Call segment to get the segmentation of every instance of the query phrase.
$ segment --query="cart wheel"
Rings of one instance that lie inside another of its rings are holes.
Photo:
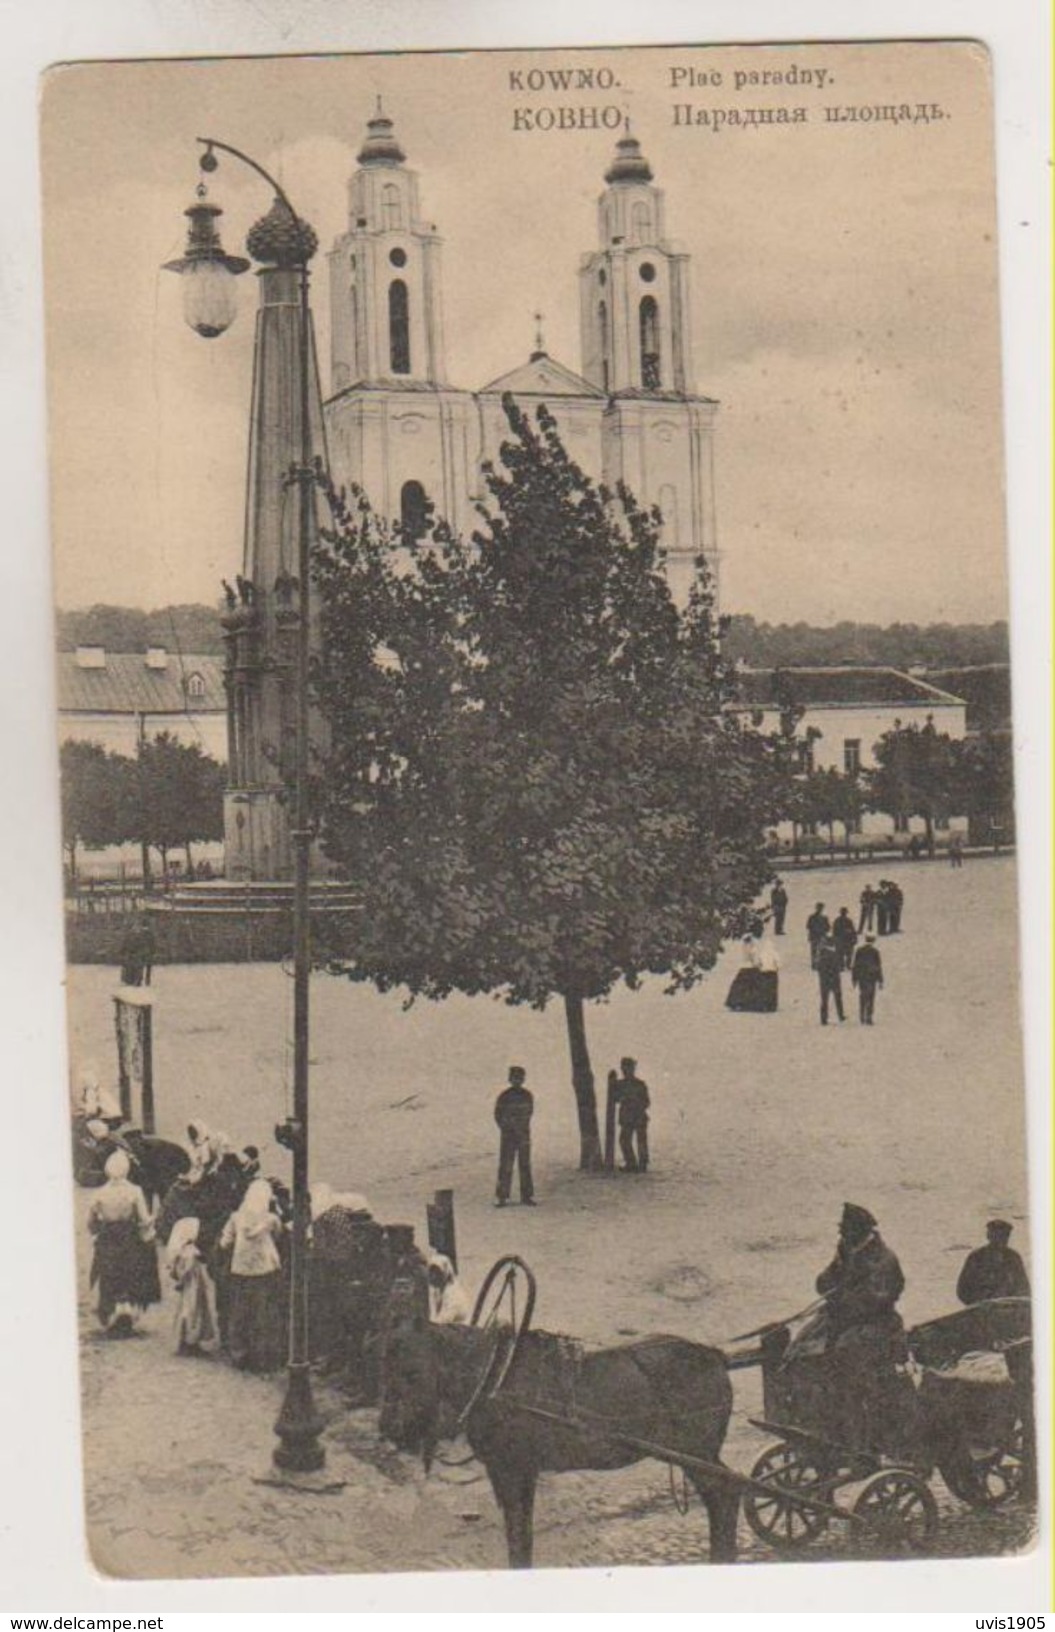
[[[798,1501],[789,1501],[781,1492],[792,1492],[808,1500],[812,1488],[819,1499],[829,1500],[828,1488],[818,1491],[824,1480],[823,1470],[808,1454],[796,1446],[781,1442],[770,1447],[758,1459],[751,1471],[751,1478],[773,1487],[773,1495],[767,1495],[755,1490],[746,1490],[742,1500],[744,1516],[755,1535],[777,1549],[791,1551],[806,1546],[828,1528],[828,1515]]]
[[[928,1486],[917,1475],[902,1469],[888,1469],[875,1474],[866,1481],[854,1505],[853,1513],[866,1521],[874,1539],[883,1549],[894,1553],[903,1551],[926,1552],[937,1531],[938,1517],[936,1503]]]
[[[943,1465],[941,1469],[942,1475],[953,1494],[975,1509],[984,1510],[1001,1505],[1018,1495],[1023,1483],[1024,1432],[1021,1420],[1017,1420],[1008,1444],[997,1447],[969,1446],[963,1461],[947,1468]]]

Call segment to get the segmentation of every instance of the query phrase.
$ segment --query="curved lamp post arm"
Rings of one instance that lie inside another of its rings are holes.
[[[208,162],[214,148],[233,156],[255,172],[269,185],[295,221],[301,220],[284,189],[272,175],[259,163],[238,149],[215,138],[197,137],[196,141],[206,149],[199,162],[202,168],[208,171],[216,168],[216,161]]]

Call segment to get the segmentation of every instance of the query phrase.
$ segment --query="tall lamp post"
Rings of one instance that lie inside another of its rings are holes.
[[[299,312],[296,391],[300,433],[299,457],[288,473],[288,483],[299,488],[299,521],[297,550],[299,602],[295,666],[295,760],[292,844],[294,863],[294,1033],[293,1114],[279,1131],[280,1140],[291,1150],[293,1163],[293,1204],[287,1389],[275,1429],[278,1440],[272,1460],[282,1471],[309,1473],[323,1467],[326,1455],[319,1441],[322,1422],[315,1409],[310,1380],[308,1312],[308,1244],[309,980],[311,960],[309,897],[310,832],[308,683],[310,652],[309,586],[315,521],[315,475],[311,431],[311,330],[308,263],[318,244],[312,228],[297,214],[280,184],[258,162],[220,140],[199,137],[201,170],[209,174],[218,168],[217,151],[228,154],[253,170],[272,188],[276,202],[270,216],[250,233],[249,251],[256,253],[252,237],[262,229],[282,240],[283,261],[299,274]],[[188,324],[204,337],[213,338],[225,331],[235,317],[234,278],[247,270],[250,262],[224,253],[215,220],[222,211],[206,201],[203,183],[199,186],[198,201],[186,211],[190,224],[186,256],[165,266],[184,277],[184,314]]]

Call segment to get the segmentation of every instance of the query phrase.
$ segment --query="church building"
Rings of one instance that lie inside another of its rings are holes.
[[[687,596],[696,555],[704,554],[716,576],[712,436],[716,402],[696,394],[692,352],[690,262],[666,237],[665,200],[637,139],[627,133],[618,141],[598,200],[595,247],[588,247],[588,222],[578,269],[582,372],[546,354],[540,336],[530,358],[474,392],[452,387],[447,372],[441,269],[442,239],[423,215],[418,176],[409,166],[391,120],[377,107],[349,184],[348,226],[329,255],[332,350],[331,393],[325,407],[330,468],[337,482],[361,485],[377,513],[413,532],[420,524],[426,501],[458,532],[476,526],[475,504],[486,496],[482,468],[509,434],[500,399],[508,392],[527,409],[543,401],[552,412],[569,455],[597,482],[627,484],[640,504],[660,507],[671,588],[680,600]],[[568,298],[572,298],[572,265],[568,267]]]

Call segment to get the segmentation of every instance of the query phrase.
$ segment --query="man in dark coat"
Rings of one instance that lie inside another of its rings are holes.
[[[881,956],[875,944],[875,936],[867,933],[864,943],[855,951],[851,971],[851,980],[859,995],[859,1016],[861,1024],[870,1025],[874,1024],[874,1010],[876,989],[883,986],[883,974]]]
[[[494,1109],[494,1119],[500,1130],[500,1146],[496,1196],[496,1206],[505,1206],[510,1196],[514,1165],[519,1165],[520,1200],[523,1205],[534,1206],[530,1127],[533,1110],[533,1096],[525,1086],[526,1072],[521,1066],[510,1066],[508,1076],[508,1085],[497,1097]]]
[[[811,968],[816,969],[818,965],[818,951],[821,943],[830,931],[830,922],[825,913],[823,903],[817,903],[813,912],[807,920],[806,929],[811,961]]]
[[[890,900],[887,881],[880,880],[879,886],[875,893],[875,913],[876,929],[879,936],[885,936],[889,933],[890,925]]]
[[[900,933],[901,923],[904,895],[899,885],[894,881],[887,881],[888,921],[888,928],[890,933]]]
[[[817,1278],[816,1287],[826,1300],[827,1349],[833,1356],[833,1378],[838,1398],[832,1400],[846,1436],[873,1449],[892,1448],[901,1433],[901,1393],[896,1365],[905,1358],[904,1327],[895,1307],[906,1285],[897,1256],[883,1243],[873,1214],[853,1203],[844,1204],[835,1258]]]
[[[778,877],[775,881],[770,894],[770,903],[773,919],[773,931],[775,935],[783,935],[788,902],[788,895],[782,879]]]
[[[624,1171],[646,1172],[649,1164],[648,1129],[650,1098],[648,1087],[636,1074],[636,1060],[625,1056],[620,1063],[622,1073],[615,1085],[616,1102],[618,1107],[619,1139]]]
[[[1008,1221],[996,1219],[986,1225],[987,1245],[971,1251],[964,1263],[957,1284],[957,1297],[962,1304],[971,1305],[994,1298],[1029,1297],[1031,1293],[1030,1283],[1021,1256],[1007,1244],[1013,1227]]]
[[[858,933],[860,934],[873,929],[877,898],[877,893],[870,884],[867,884],[860,894],[860,915],[858,925]]]
[[[842,967],[846,970],[850,970],[857,939],[857,931],[850,917],[848,908],[844,906],[840,910],[832,926],[832,934],[842,958]]]
[[[828,1024],[829,1002],[832,998],[840,1023],[845,1019],[841,987],[842,956],[831,934],[827,933],[817,948],[815,966],[819,976],[820,992],[820,1017],[822,1026]]]

